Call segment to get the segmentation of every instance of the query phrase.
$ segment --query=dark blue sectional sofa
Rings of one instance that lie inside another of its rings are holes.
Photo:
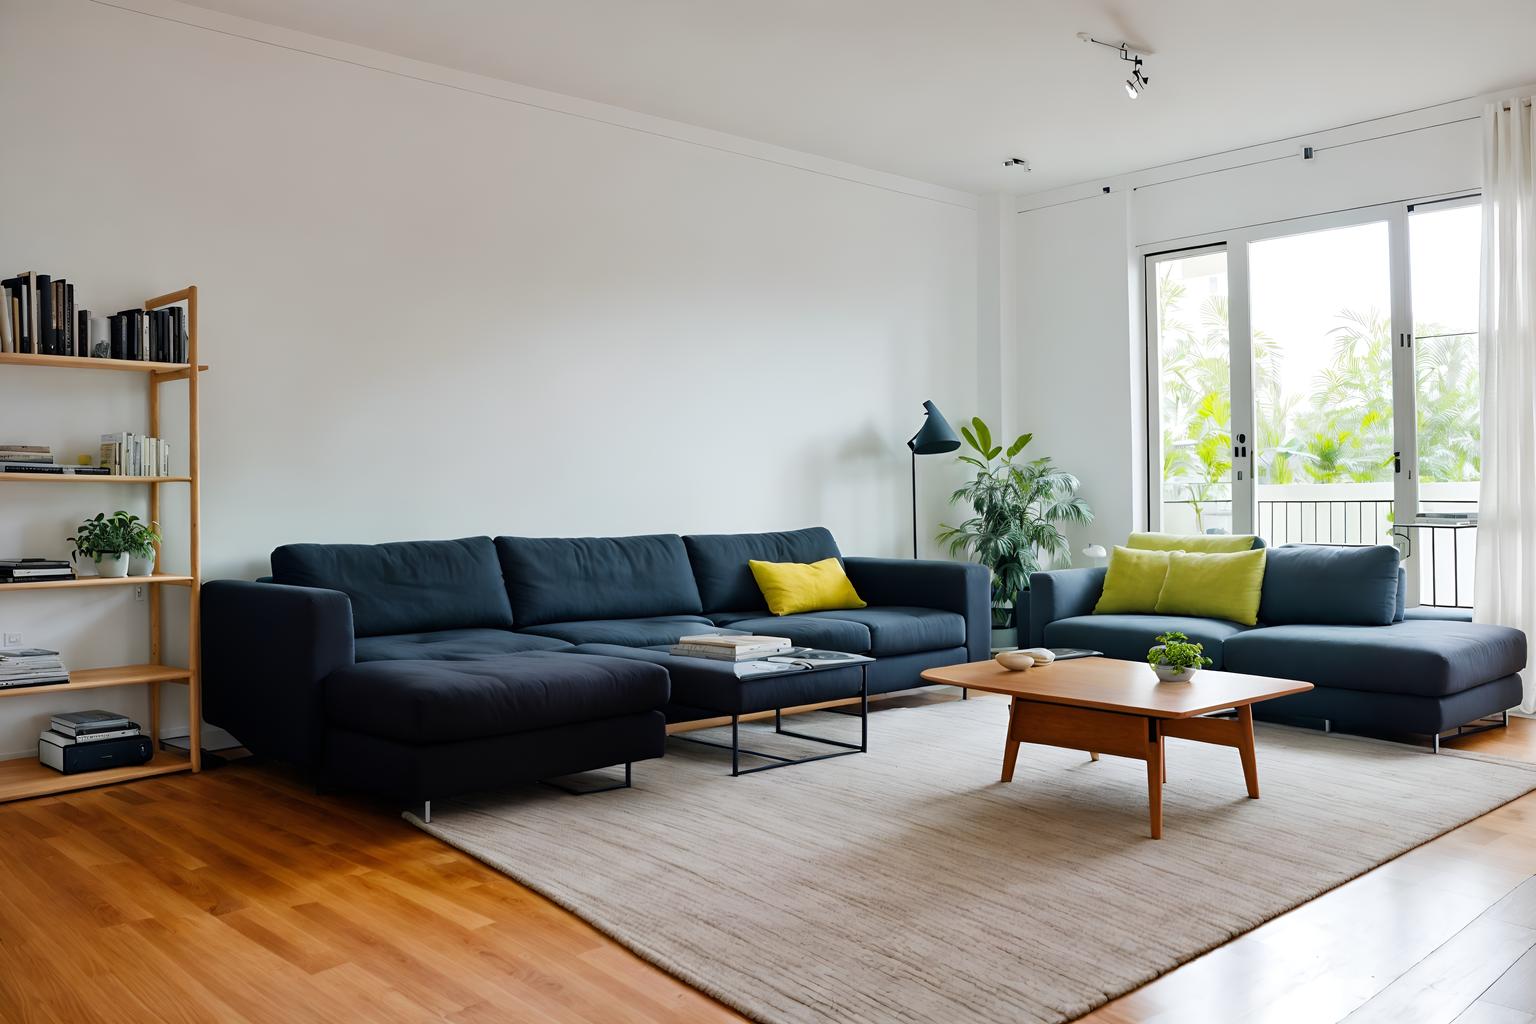
[[[215,580],[201,588],[204,715],[256,753],[299,765],[326,784],[419,801],[662,756],[667,722],[806,704],[804,683],[795,673],[746,685],[722,678],[717,667],[668,658],[664,649],[686,634],[744,632],[789,636],[797,644],[873,656],[867,679],[870,694],[919,687],[922,669],[987,658],[990,635],[988,574],[983,567],[960,563],[848,557],[843,565],[869,608],[776,617],[768,612],[747,561],[811,562],[841,555],[830,531],[817,528],[783,533],[566,539],[486,537],[373,545],[293,544],[272,552],[272,575],[259,581]]]
[[[1141,660],[1160,632],[1177,629],[1203,644],[1216,669],[1312,682],[1313,691],[1266,702],[1255,708],[1260,717],[1316,719],[1353,732],[1422,734],[1436,737],[1485,717],[1499,715],[1520,703],[1528,639],[1517,629],[1450,619],[1436,609],[1405,609],[1405,581],[1393,547],[1350,548],[1314,545],[1291,545],[1269,550],[1257,626],[1214,619],[1163,615],[1093,615],[1104,584],[1105,568],[1047,571],[1031,575],[1029,638],[1030,645],[1097,649],[1114,658]]]

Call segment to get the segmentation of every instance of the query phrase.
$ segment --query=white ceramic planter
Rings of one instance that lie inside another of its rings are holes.
[[[1194,676],[1197,670],[1193,668],[1175,668],[1165,665],[1154,665],[1153,670],[1160,680],[1164,682],[1177,683],[1189,682]]]
[[[127,551],[116,554],[97,554],[93,560],[98,576],[105,578],[122,578],[128,575],[129,557]]]
[[[145,577],[153,575],[155,567],[155,557],[153,553],[143,558],[136,556],[130,556],[127,574],[133,577]]]
[[[993,627],[991,631],[991,648],[994,652],[1016,648],[1018,644],[1018,630],[1012,627],[1003,629]]]

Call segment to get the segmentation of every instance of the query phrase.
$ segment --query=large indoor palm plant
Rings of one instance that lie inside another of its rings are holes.
[[[937,539],[955,556],[972,556],[991,570],[991,597],[994,628],[1006,629],[1014,624],[1015,604],[1022,591],[1027,591],[1030,574],[1040,568],[1043,560],[1060,565],[1070,564],[1070,546],[1058,526],[1066,524],[1085,525],[1093,520],[1092,510],[1078,494],[1079,479],[1057,468],[1048,456],[1021,462],[1018,457],[1032,439],[1032,434],[1022,434],[1006,448],[993,444],[991,431],[978,416],[960,430],[972,452],[957,457],[976,469],[974,477],[950,496],[951,504],[967,503],[974,514],[956,526],[943,525]]]

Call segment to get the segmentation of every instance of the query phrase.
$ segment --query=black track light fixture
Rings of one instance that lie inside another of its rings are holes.
[[[1124,81],[1124,87],[1129,98],[1133,100],[1137,99],[1150,83],[1150,77],[1145,74],[1143,65],[1144,57],[1149,53],[1145,49],[1122,42],[1117,44],[1099,40],[1086,33],[1078,33],[1078,38],[1084,42],[1115,50],[1122,61],[1132,62],[1133,66],[1130,77]]]

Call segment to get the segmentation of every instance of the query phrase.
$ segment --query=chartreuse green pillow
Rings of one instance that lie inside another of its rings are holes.
[[[749,567],[770,611],[777,616],[817,611],[859,609],[867,606],[858,594],[838,558],[830,557],[810,564],[773,562],[749,560]]]
[[[1221,552],[1243,552],[1252,549],[1254,540],[1254,535],[1208,534],[1184,535],[1147,532],[1130,534],[1126,546],[1133,549],[1216,553]]]
[[[1267,550],[1259,548],[1248,551],[1221,553],[1170,552],[1167,573],[1155,609],[1158,614],[1191,616],[1222,619],[1250,626],[1257,624]]]
[[[1110,554],[1102,592],[1094,610],[1094,614],[1149,614],[1154,612],[1165,581],[1171,553],[1167,551],[1139,550],[1115,545]]]

